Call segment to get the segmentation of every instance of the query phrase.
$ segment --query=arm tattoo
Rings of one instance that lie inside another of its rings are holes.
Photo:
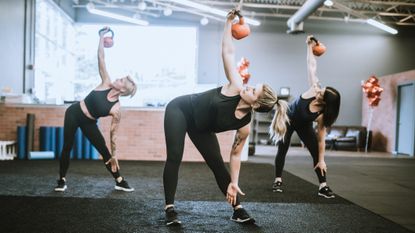
[[[239,146],[242,140],[239,134],[240,133],[236,133],[233,145],[232,146],[232,150],[236,150],[237,146]]]
[[[112,156],[115,156],[116,148],[116,143],[117,135],[116,131],[117,132],[120,121],[120,115],[119,113],[114,115],[112,120],[111,127],[110,131],[111,143]]]

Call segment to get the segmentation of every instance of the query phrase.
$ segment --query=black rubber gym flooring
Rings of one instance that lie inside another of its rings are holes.
[[[317,186],[303,180],[287,172],[283,174],[285,187],[284,193],[272,193],[271,186],[273,179],[273,166],[264,164],[243,163],[240,176],[240,187],[246,193],[241,202],[256,221],[255,225],[238,224],[229,220],[232,211],[217,187],[213,175],[204,163],[182,163],[179,175],[179,184],[176,197],[176,209],[183,224],[175,227],[165,227],[164,222],[164,197],[162,183],[163,162],[120,161],[121,173],[135,190],[132,194],[113,190],[114,182],[101,161],[72,161],[67,177],[68,190],[63,193],[53,192],[58,172],[58,161],[1,161],[0,166],[0,232],[139,232],[354,232],[375,232],[411,232],[399,225],[354,204],[338,196],[334,199],[325,199],[317,196]]]

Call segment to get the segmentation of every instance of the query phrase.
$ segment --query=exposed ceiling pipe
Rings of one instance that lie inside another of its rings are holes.
[[[323,4],[325,0],[307,0],[298,11],[295,12],[293,16],[292,16],[288,19],[287,24],[289,28],[290,29],[286,32],[290,34],[294,33],[298,33],[303,32],[303,21],[310,15],[318,9]]]

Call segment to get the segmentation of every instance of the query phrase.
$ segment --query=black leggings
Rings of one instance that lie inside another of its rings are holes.
[[[280,140],[278,143],[278,151],[275,160],[275,177],[282,177],[282,172],[285,162],[285,158],[290,145],[291,137],[294,131],[295,130],[301,140],[305,145],[309,151],[313,159],[313,169],[318,162],[318,153],[319,151],[318,146],[318,142],[316,134],[312,126],[312,123],[304,124],[299,126],[292,123],[287,126],[287,131],[284,137],[284,141]],[[326,174],[321,174],[320,169],[315,169],[318,179],[320,183],[326,182]]]
[[[112,157],[106,145],[105,140],[102,135],[97,125],[97,121],[89,118],[83,113],[79,102],[73,104],[67,109],[65,113],[64,126],[64,143],[61,155],[60,166],[60,178],[65,177],[69,166],[70,158],[70,152],[73,146],[76,130],[80,127],[83,133],[86,137],[102,156],[104,162],[108,161]],[[112,176],[116,179],[120,176],[119,172],[112,172],[110,164],[106,165],[107,170],[111,172]]]
[[[178,180],[179,167],[181,163],[183,154],[185,138],[187,132],[191,140],[203,157],[207,164],[214,174],[217,184],[224,195],[226,195],[227,189],[231,181],[230,174],[226,168],[220,152],[219,144],[215,133],[211,132],[201,132],[196,130],[193,123],[193,116],[191,107],[190,96],[182,96],[173,100],[167,105],[165,113],[164,124],[165,135],[167,154],[167,158],[164,169],[163,177],[163,181],[165,196],[165,205],[174,204],[174,198],[176,191]],[[238,196],[237,198],[236,206],[240,204]]]

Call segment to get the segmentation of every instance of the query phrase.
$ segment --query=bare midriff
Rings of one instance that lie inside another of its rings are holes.
[[[89,112],[85,104],[84,100],[83,99],[80,103],[81,109],[84,114],[89,118],[93,120],[95,120],[95,119]]]

